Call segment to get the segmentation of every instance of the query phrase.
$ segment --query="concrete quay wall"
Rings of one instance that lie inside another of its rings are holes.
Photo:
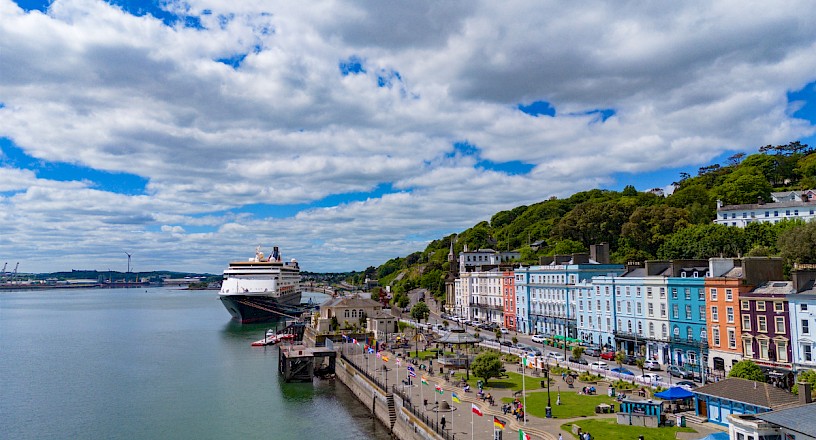
[[[401,440],[445,440],[406,407],[406,402],[397,393],[386,393],[382,386],[358,368],[345,357],[341,357],[338,361],[335,368],[336,378],[350,389],[353,394],[367,407],[369,411],[387,427],[389,427],[393,436]]]

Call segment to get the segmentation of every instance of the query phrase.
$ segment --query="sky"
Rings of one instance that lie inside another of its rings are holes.
[[[132,271],[168,270],[221,273],[229,261],[250,258],[259,244],[267,252],[278,245],[285,259],[297,258],[302,270],[318,272],[361,270],[425,248],[428,242],[468,228],[500,211],[594,188],[614,189],[668,187],[681,174],[766,145],[799,141],[816,146],[816,10],[809,1],[568,2],[550,1],[245,1],[196,0],[178,1],[0,0],[0,262],[29,273],[87,269],[126,271],[129,252]]]

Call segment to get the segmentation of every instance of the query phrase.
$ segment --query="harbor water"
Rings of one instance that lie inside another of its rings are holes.
[[[191,291],[162,288],[136,289],[64,289],[0,293],[0,439],[264,439],[389,439],[388,432],[341,383],[330,380],[287,384],[278,379],[276,347],[250,347],[251,342],[261,338],[270,324],[242,325],[233,322],[214,291]],[[326,296],[312,294],[318,304]]]

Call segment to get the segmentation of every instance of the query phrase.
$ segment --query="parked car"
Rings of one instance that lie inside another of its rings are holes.
[[[684,381],[679,381],[675,383],[675,385],[681,387],[685,388],[689,390],[697,387],[697,386],[694,382],[686,380],[682,380]]]
[[[596,357],[600,356],[602,352],[600,348],[595,346],[590,346],[592,347],[587,347],[584,352],[586,355]]]
[[[684,370],[676,365],[670,365],[666,370],[668,374],[674,377],[679,377],[685,379],[693,379],[693,373],[689,371]]]
[[[587,365],[589,364],[587,360],[583,358],[580,358],[576,359],[570,356],[569,361],[570,362],[576,363],[582,365]]]
[[[600,354],[600,358],[606,360],[614,360],[616,355],[616,352],[612,351],[608,351]]]
[[[602,361],[596,361],[589,364],[590,367],[593,368],[599,369],[608,370],[609,368],[607,363]]]
[[[634,376],[633,372],[625,368],[616,368],[618,367],[611,369],[610,372],[615,373],[617,373],[623,375]]]
[[[501,326],[500,331],[503,334],[509,334],[509,332],[506,328],[502,327]]]
[[[532,336],[532,342],[541,343],[543,343],[545,339],[544,335],[536,334]]]
[[[638,359],[641,359],[641,357],[634,355],[625,355],[623,362],[624,364],[631,365],[636,365]]]
[[[565,359],[564,355],[562,353],[554,352],[548,352],[546,356],[550,358],[552,358],[556,360],[561,361]]]
[[[503,340],[499,343],[503,346],[512,347],[513,345],[511,341],[505,340]]]
[[[644,369],[652,371],[660,371],[662,370],[661,366],[659,362],[655,360],[646,360],[644,363]]]
[[[644,374],[636,377],[638,379],[644,382],[652,384],[653,383],[662,381],[662,379],[659,375],[652,373],[646,373]]]

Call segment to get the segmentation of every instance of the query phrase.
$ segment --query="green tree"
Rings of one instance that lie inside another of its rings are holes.
[[[418,322],[420,322],[427,319],[430,314],[430,310],[425,302],[420,301],[415,304],[412,308],[410,313],[413,318]]]
[[[784,259],[791,263],[809,263],[816,262],[816,222],[810,222],[805,224],[801,224],[780,232],[777,243],[777,247]]]
[[[670,235],[679,231],[689,225],[689,220],[688,212],[684,209],[661,205],[638,207],[622,227],[622,238],[634,249],[645,251],[650,255],[655,256],[660,247]]]
[[[812,397],[816,397],[816,370],[806,370],[798,374],[796,382],[797,382],[792,388],[792,392],[797,395],[799,391],[798,386],[798,382],[805,382],[811,384],[811,389]]]
[[[764,374],[758,365],[749,360],[742,360],[733,365],[729,373],[728,377],[734,377],[757,381],[764,382],[765,378]]]
[[[485,386],[491,377],[499,377],[501,373],[501,369],[503,365],[499,355],[493,351],[485,351],[476,356],[471,365],[471,369],[475,376],[483,379]]]
[[[667,238],[658,251],[658,258],[670,260],[675,259],[705,259],[720,256],[734,256],[746,252],[742,228],[731,227],[717,224],[707,224],[705,225],[693,225],[681,230]]]
[[[572,349],[572,358],[576,360],[580,359],[584,353],[585,349],[584,347],[579,345],[575,345]]]
[[[626,354],[622,351],[617,351],[619,352],[616,352],[614,360],[618,364],[618,368],[622,368],[622,365],[625,359]]]
[[[748,166],[742,166],[725,178],[722,184],[713,189],[715,196],[726,204],[740,204],[757,203],[758,199],[769,200],[772,187],[768,181],[757,168]]]
[[[638,357],[635,362],[636,366],[641,370],[641,375],[642,377],[645,373],[644,369],[645,363],[645,359],[641,357]]]

